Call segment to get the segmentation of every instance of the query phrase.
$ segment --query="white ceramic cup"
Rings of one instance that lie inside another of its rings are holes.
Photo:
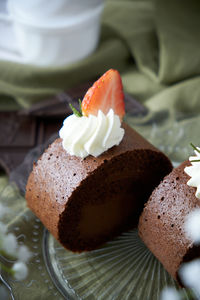
[[[49,1],[45,0],[8,0],[8,11],[16,17],[21,19],[25,22],[33,25],[48,26],[51,24],[51,26],[56,26],[60,25],[61,26],[72,19],[79,17],[84,14],[89,12],[101,5],[102,5],[103,1],[101,0],[53,0]]]
[[[25,63],[41,66],[59,66],[69,64],[77,61],[89,55],[96,47],[99,39],[100,25],[100,19],[104,4],[103,0],[64,0],[48,1],[48,6],[46,0],[8,0],[8,9],[9,15],[3,17],[12,22],[18,45],[19,50]]]

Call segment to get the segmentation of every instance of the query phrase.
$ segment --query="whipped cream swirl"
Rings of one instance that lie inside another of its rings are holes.
[[[121,126],[121,124],[119,116],[114,114],[114,112],[111,108],[106,116],[100,109],[97,116],[92,115],[79,117],[71,115],[64,120],[63,125],[59,132],[60,137],[63,141],[62,140],[63,147],[70,155],[74,155],[83,158],[87,157],[89,155],[96,157],[115,145],[119,145],[124,135],[124,130]]]
[[[191,166],[187,167],[184,168],[185,173],[189,175],[191,177],[189,181],[187,183],[188,186],[196,187],[197,189],[195,195],[196,197],[200,199],[200,162],[195,161],[195,162],[192,161],[196,160],[200,160],[200,154],[198,151],[194,150],[195,154],[195,156],[193,156],[189,157],[190,163],[191,161]],[[197,148],[199,151],[200,149],[199,147],[198,147]]]

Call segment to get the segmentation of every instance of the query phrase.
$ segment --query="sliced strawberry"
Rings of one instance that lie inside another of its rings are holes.
[[[122,119],[125,113],[124,96],[121,78],[119,72],[113,69],[110,69],[97,80],[90,89],[86,93],[82,102],[82,111],[84,116],[88,116],[90,114],[97,115],[100,109],[105,115],[112,108],[115,114],[116,114]]]

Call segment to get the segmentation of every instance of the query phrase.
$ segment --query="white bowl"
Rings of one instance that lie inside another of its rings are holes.
[[[46,0],[8,0],[7,5],[8,10],[11,14],[27,23],[34,25],[47,26],[45,25],[62,26],[67,21],[76,17],[84,14],[92,10],[101,5],[104,0],[62,0],[48,1],[48,6]]]
[[[89,55],[96,47],[99,39],[100,27],[100,19],[104,4],[101,1],[101,4],[86,12],[67,19],[65,21],[62,25],[54,22],[41,25],[42,24],[32,24],[17,15],[14,10],[10,9],[10,14],[12,19],[14,31],[18,42],[19,51],[21,52],[24,62],[40,66],[59,66],[75,62]]]

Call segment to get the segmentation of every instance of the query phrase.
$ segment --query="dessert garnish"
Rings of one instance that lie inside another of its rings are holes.
[[[62,143],[63,147],[69,154],[84,158],[89,155],[98,156],[110,148],[120,143],[124,135],[124,130],[121,126],[121,122],[125,113],[124,102],[124,97],[122,83],[120,75],[117,70],[110,69],[94,83],[92,87],[87,92],[82,102],[79,99],[80,112],[71,105],[70,106],[74,114],[66,118],[63,123],[63,126],[60,130],[59,134],[63,141]]]
[[[72,110],[73,114],[77,116],[78,117],[82,117],[83,116],[82,111],[82,103],[80,99],[78,100],[79,102],[79,110],[81,111],[79,111],[70,103],[69,105]]]
[[[188,157],[191,164],[192,165],[184,168],[185,173],[191,177],[190,179],[187,183],[188,186],[196,187],[197,189],[195,195],[196,197],[200,199],[200,148],[195,146],[191,143],[191,147],[192,146],[194,150],[195,156]]]
[[[200,154],[200,150],[195,146],[191,143],[190,144],[195,151]],[[200,159],[196,160],[195,158],[194,160],[190,160],[190,162],[200,162]]]
[[[116,70],[110,69],[97,80],[93,85],[86,93],[82,102],[82,111],[84,116],[93,115],[97,115],[99,109],[106,115],[110,109],[113,109],[114,113],[119,116],[121,122],[125,113],[124,96],[121,78],[119,72]]]

